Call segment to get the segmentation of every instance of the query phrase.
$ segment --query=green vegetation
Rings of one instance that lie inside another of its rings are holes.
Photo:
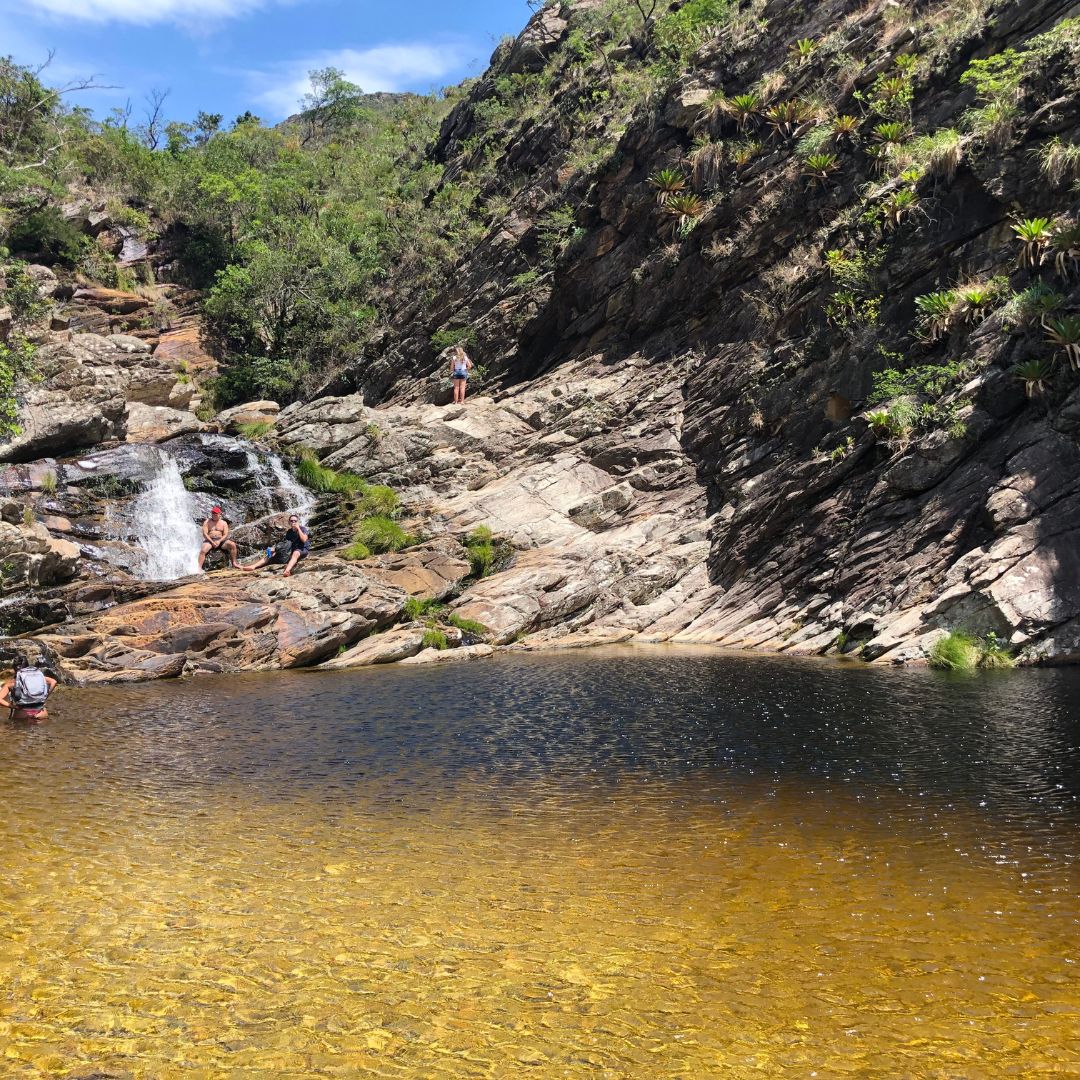
[[[340,554],[342,558],[352,561],[360,561],[371,557],[372,553],[370,549],[362,543],[358,542],[354,542],[341,550]]]
[[[980,668],[986,669],[1011,668],[1015,666],[1015,661],[1006,645],[993,633],[980,637],[961,630],[953,630],[935,642],[931,647],[928,657],[930,666],[941,670],[970,672]]]
[[[334,493],[345,494],[354,494],[362,492],[367,486],[364,479],[348,471],[336,471],[321,464],[314,452],[306,449],[301,449],[300,458],[295,468],[295,475],[298,481],[310,490],[322,494]]]
[[[475,339],[475,331],[470,327],[460,327],[456,328],[448,328],[437,331],[430,337],[430,343],[436,351],[440,352],[450,347],[461,345],[467,345],[473,343]]]
[[[361,516],[376,516],[394,519],[401,513],[401,502],[394,490],[388,486],[364,484],[358,491],[359,496],[356,503],[355,512]]]
[[[424,631],[421,643],[423,649],[434,648],[440,651],[446,650],[449,646],[449,642],[445,633],[437,628],[430,628]]]
[[[57,489],[58,479],[55,471],[50,469],[45,472],[41,478],[40,487],[43,494],[50,496],[55,495]]]
[[[1049,320],[1044,323],[1048,342],[1064,352],[1070,367],[1074,370],[1080,370],[1080,316],[1071,315]]]
[[[1032,271],[1040,266],[1050,244],[1053,231],[1053,223],[1050,218],[1037,217],[1018,221],[1012,227],[1018,241],[1021,245],[1021,252],[1018,265],[1031,267]]]
[[[402,611],[403,618],[408,621],[417,621],[429,615],[438,615],[445,611],[445,604],[433,597],[422,598],[416,597],[409,597],[405,602]]]
[[[1014,365],[1012,371],[1013,376],[1023,382],[1027,396],[1031,398],[1044,394],[1053,375],[1054,366],[1052,361],[1042,358],[1034,358]]]
[[[379,515],[371,515],[361,520],[357,526],[353,536],[354,543],[362,545],[375,554],[399,551],[416,541],[398,523],[387,517]]]
[[[260,421],[256,422],[241,423],[237,425],[237,432],[243,438],[250,441],[255,441],[263,438],[273,430],[274,425],[273,421]]]
[[[463,542],[471,568],[472,575],[482,579],[490,573],[495,561],[495,549],[493,533],[488,527],[481,525],[476,527],[467,534]]]
[[[481,637],[487,636],[490,632],[489,628],[477,621],[469,619],[452,612],[445,617],[445,621],[450,625],[466,633]]]
[[[649,184],[655,190],[657,203],[663,207],[671,198],[685,191],[688,182],[685,175],[677,170],[664,168],[660,170],[647,179]]]

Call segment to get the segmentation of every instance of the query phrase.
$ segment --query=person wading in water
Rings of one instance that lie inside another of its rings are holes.
[[[450,360],[450,372],[453,385],[454,396],[453,404],[463,404],[465,400],[467,384],[469,373],[473,366],[473,362],[461,345],[455,345],[451,351]]]
[[[16,656],[13,661],[13,676],[0,686],[0,708],[8,708],[10,720],[40,724],[48,718],[46,703],[48,697],[57,684],[56,680],[39,670],[35,659]]]
[[[235,542],[228,538],[230,530],[229,522],[223,518],[221,507],[214,506],[209,517],[202,523],[202,530],[204,541],[201,546],[198,561],[199,570],[203,570],[206,557],[213,550],[221,550],[229,557],[231,566],[237,569],[239,564],[237,560],[238,552]]]

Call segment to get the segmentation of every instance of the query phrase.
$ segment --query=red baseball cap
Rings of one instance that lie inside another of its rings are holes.
[[[222,510],[220,506],[215,506],[211,508],[211,513],[222,513]]]

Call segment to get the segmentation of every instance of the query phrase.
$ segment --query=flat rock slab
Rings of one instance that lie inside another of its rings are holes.
[[[334,670],[398,662],[416,655],[421,651],[426,628],[419,626],[408,626],[388,630],[367,638],[338,656],[320,665],[322,669]]]
[[[485,643],[451,649],[440,650],[433,648],[428,648],[399,662],[403,665],[415,665],[435,663],[444,663],[481,659],[494,655],[494,647]]]

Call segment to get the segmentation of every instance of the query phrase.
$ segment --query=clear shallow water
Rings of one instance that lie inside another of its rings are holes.
[[[1080,1076],[1080,671],[1025,672],[975,680],[698,653],[634,650],[496,661],[447,669],[277,675],[62,692],[45,728],[3,728],[0,737],[0,1076],[167,1077],[943,1077]]]

